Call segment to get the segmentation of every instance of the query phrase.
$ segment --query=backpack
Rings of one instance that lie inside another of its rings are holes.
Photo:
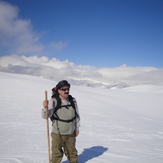
[[[56,120],[69,123],[70,122],[72,122],[75,118],[76,120],[76,116],[79,117],[76,111],[75,103],[74,99],[70,94],[69,97],[68,96],[70,104],[68,105],[61,105],[61,98],[60,98],[56,87],[55,86],[52,90],[52,95],[51,97],[56,99],[57,103],[57,104],[58,105],[54,106],[55,103],[53,101],[53,109],[55,106],[55,108],[51,117],[50,118],[52,122],[55,120]],[[60,119],[58,115],[57,114],[57,110],[63,108],[61,107],[66,107],[68,110],[68,106],[69,107],[72,106],[75,111],[75,117],[71,118],[73,119],[67,120]]]

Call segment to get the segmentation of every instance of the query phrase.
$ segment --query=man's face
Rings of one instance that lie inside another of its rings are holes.
[[[66,86],[62,86],[58,91],[61,97],[61,98],[66,99],[67,99],[67,98],[69,95],[69,86],[65,85]]]

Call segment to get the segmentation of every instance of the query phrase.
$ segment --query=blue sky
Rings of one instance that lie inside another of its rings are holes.
[[[13,54],[22,55],[31,55],[46,56],[50,58],[56,58],[62,61],[67,59],[77,65],[88,65],[98,67],[116,67],[125,64],[132,67],[141,66],[145,67],[148,66],[152,67],[163,68],[163,0],[47,0],[5,0],[2,2],[8,2],[11,8],[6,7],[5,13],[8,9],[12,16],[11,9],[18,9],[12,13],[17,12],[16,16],[12,18],[12,23],[10,25],[11,30],[8,29],[9,25],[4,26],[0,25],[0,36],[5,39],[0,38],[0,56]],[[16,20],[23,23],[21,30],[11,25]],[[1,18],[5,22],[7,18],[2,15]],[[22,37],[28,37],[28,39],[22,39]],[[27,40],[31,42],[27,46]],[[12,27],[14,31],[12,34]],[[22,31],[20,38],[20,31]],[[22,50],[23,48],[27,50]]]

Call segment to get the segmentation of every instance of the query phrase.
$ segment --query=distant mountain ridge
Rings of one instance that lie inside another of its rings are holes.
[[[157,85],[163,85],[163,69],[159,69],[154,67],[129,67],[124,64],[124,65],[118,67],[112,68],[100,68],[98,69],[94,67],[84,65],[84,66],[80,65],[76,65],[68,60],[64,61],[60,61],[53,57],[50,61],[47,57],[42,57],[32,56],[28,57],[24,56],[10,55],[12,56],[6,56],[0,57],[0,72],[5,72],[30,75],[42,77],[56,81],[63,80],[63,79],[68,80],[71,84],[80,86],[91,87],[111,89],[119,89],[131,86],[138,85],[146,84]]]

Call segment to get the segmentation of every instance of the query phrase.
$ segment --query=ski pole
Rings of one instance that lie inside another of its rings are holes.
[[[49,126],[48,113],[48,105],[46,108],[46,124],[47,134],[48,148],[48,157],[49,163],[50,163],[50,141],[49,130]],[[47,100],[47,91],[45,91],[45,100]]]

